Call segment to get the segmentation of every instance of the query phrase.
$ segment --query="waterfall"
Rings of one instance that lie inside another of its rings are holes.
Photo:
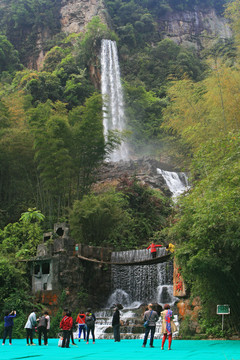
[[[164,179],[169,189],[172,193],[173,194],[172,196],[173,200],[176,200],[178,196],[188,189],[189,189],[189,186],[187,177],[185,173],[181,172],[180,173],[174,172],[165,171],[158,168],[157,169],[157,173],[163,176]]]
[[[95,313],[97,319],[96,323],[95,334],[97,339],[113,339],[112,327],[113,305],[119,303],[123,304],[123,310],[120,311],[120,317],[123,322],[121,329],[121,337],[127,339],[143,339],[144,335],[143,321],[142,314],[139,310],[140,305],[152,302],[162,305],[169,303],[172,307],[179,298],[173,297],[173,262],[169,261],[164,263],[147,265],[111,265],[112,285],[112,293],[108,300],[105,308]],[[111,258],[112,262],[122,262],[126,263],[144,260],[151,258],[150,250],[145,250],[137,250],[113,252]],[[155,338],[161,339],[161,329],[161,317],[156,324],[156,329]],[[157,256],[167,255],[166,248],[162,247],[157,249]],[[177,314],[174,317],[175,324],[179,327]],[[77,337],[77,331],[74,336]],[[177,332],[173,334],[176,336]]]
[[[104,134],[106,138],[109,130],[115,130],[122,131],[126,129],[124,109],[123,93],[120,76],[120,69],[118,60],[117,47],[115,41],[107,40],[103,39],[101,45],[101,89],[103,101],[103,118]],[[127,160],[129,158],[128,153],[128,147],[126,143],[122,143],[119,148],[114,151],[111,155],[111,161]]]
[[[173,297],[173,262],[169,261],[164,263],[147,265],[111,265],[111,273],[112,293],[109,298],[105,309],[96,313],[97,318],[96,327],[96,332],[97,338],[113,338],[111,324],[113,312],[112,308],[115,303],[120,303],[124,306],[120,316],[124,324],[121,327],[121,337],[127,339],[143,339],[144,335],[143,320],[138,308],[143,304],[147,304],[151,302],[163,305],[168,302],[172,307],[179,298]],[[137,261],[145,260],[151,257],[150,251],[146,250],[138,250],[115,252],[112,253],[112,262],[123,262],[127,263]],[[156,325],[156,329],[155,338],[161,339],[161,328],[162,324],[160,318]],[[166,248],[162,247],[157,249],[157,256],[166,255]],[[177,314],[174,317],[175,324],[179,327]]]
[[[155,302],[161,305],[165,303],[174,304],[177,299],[173,295],[173,263],[169,260],[168,262],[148,265],[132,265],[130,266],[112,265],[112,281],[112,294],[108,300],[107,306],[109,307],[116,303],[121,303],[126,308],[132,309],[138,307],[143,303]],[[116,262],[119,261],[127,263],[133,261],[149,259],[151,253],[147,250],[131,250],[133,251],[112,252],[112,262]],[[166,255],[166,248],[161,248],[157,250],[157,256]]]

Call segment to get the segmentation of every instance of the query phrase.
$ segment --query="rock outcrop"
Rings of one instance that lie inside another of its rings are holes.
[[[171,39],[177,43],[186,46],[193,46],[199,50],[208,46],[213,43],[218,39],[227,39],[231,37],[231,31],[227,21],[224,17],[217,14],[214,8],[195,8],[195,10],[187,11],[169,12],[157,19],[158,29],[161,37]],[[71,33],[83,31],[84,28],[94,16],[99,16],[106,24],[108,19],[107,11],[102,0],[62,0],[62,7],[60,11],[61,15],[61,22],[62,32]]]
[[[172,12],[168,13],[164,16],[159,18],[157,22],[160,34],[165,38],[169,38],[180,45],[189,46],[194,46],[198,50],[209,47],[220,38],[223,39],[227,39],[231,37],[231,31],[227,20],[222,16],[218,15],[213,8],[201,9],[197,8],[193,11],[188,11]]]
[[[98,181],[95,187],[96,191],[100,187],[106,187],[109,185],[116,185],[121,178],[126,176],[130,177],[135,176],[141,183],[146,184],[152,188],[157,189],[161,191],[166,195],[170,197],[172,194],[167,185],[162,175],[157,173],[157,167],[169,171],[178,171],[172,167],[168,164],[162,163],[156,160],[149,158],[141,158],[143,159],[124,161],[114,162],[110,162],[106,163],[100,170],[98,174]]]
[[[102,0],[62,0],[62,7],[60,11],[61,15],[61,21],[62,31],[68,33],[78,33],[84,30],[84,28],[91,20],[95,16],[99,16],[103,22],[106,22],[106,12],[105,7]]]

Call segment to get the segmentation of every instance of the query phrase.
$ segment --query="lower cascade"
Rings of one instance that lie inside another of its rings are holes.
[[[181,173],[167,171],[157,168],[157,173],[163,176],[164,179],[169,189],[172,193],[172,196],[173,200],[176,200],[178,196],[185,192],[185,191],[189,189],[188,179],[185,173],[183,172],[179,172]]]
[[[143,309],[141,305],[146,305],[151,302],[156,303],[162,306],[168,302],[172,307],[179,298],[173,297],[173,263],[170,259],[170,261],[162,263],[147,265],[111,265],[112,281],[112,293],[106,303],[106,308],[95,313],[97,319],[95,329],[95,335],[97,339],[113,339],[112,326],[111,328],[113,311],[112,309],[114,304],[119,303],[123,305],[123,309],[120,311],[122,324],[121,329],[121,338],[130,339],[141,339],[144,337],[143,318]],[[112,262],[117,262],[126,263],[150,259],[151,257],[150,251],[146,250],[131,250],[133,251],[112,252]],[[159,318],[156,327],[155,338],[161,338],[161,318]],[[165,247],[157,249],[157,257],[167,254]],[[174,318],[175,323],[179,329],[177,314]]]

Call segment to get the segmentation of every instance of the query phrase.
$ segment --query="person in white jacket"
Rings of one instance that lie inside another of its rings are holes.
[[[34,309],[28,317],[28,319],[26,323],[24,328],[26,329],[26,335],[27,345],[37,345],[33,343],[33,331],[35,327],[37,319],[36,318],[36,309]],[[30,339],[30,344],[29,342]]]

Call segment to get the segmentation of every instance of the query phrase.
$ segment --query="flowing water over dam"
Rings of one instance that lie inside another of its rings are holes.
[[[162,305],[169,303],[172,307],[178,299],[173,296],[173,263],[171,260],[163,263],[147,265],[111,265],[112,282],[112,293],[107,301],[105,309],[96,313],[97,318],[96,327],[96,334],[97,338],[112,338],[111,323],[113,312],[112,308],[114,304],[119,303],[123,304],[123,310],[121,310],[121,320],[125,323],[121,327],[122,338],[143,338],[144,329],[142,326],[142,315],[139,311],[139,307],[150,302]],[[123,262],[127,263],[149,259],[151,255],[149,250],[130,250],[132,251],[113,252],[111,262]],[[159,319],[156,328],[156,337],[161,338],[161,319]],[[157,256],[167,255],[166,248],[157,249]],[[177,316],[175,316],[175,321],[178,326]]]

